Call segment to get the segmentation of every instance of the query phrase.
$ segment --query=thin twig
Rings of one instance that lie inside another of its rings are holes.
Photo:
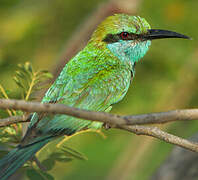
[[[47,168],[42,164],[40,162],[35,155],[32,157],[32,161],[34,161],[40,170],[45,171],[47,171]]]
[[[12,124],[18,123],[29,122],[31,118],[30,117],[32,116],[27,115],[24,115],[20,116],[12,116],[7,118],[1,119],[0,120],[0,127],[4,127]]]
[[[182,147],[186,149],[190,149],[191,151],[198,152],[198,143],[190,141],[174,135],[168,133],[163,131],[160,129],[156,127],[152,127],[136,125],[134,126],[118,126],[119,129],[128,130],[126,131],[132,132],[137,135],[145,135],[154,137],[172,144]]]

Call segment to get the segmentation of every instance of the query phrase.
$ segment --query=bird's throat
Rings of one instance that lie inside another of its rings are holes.
[[[128,61],[133,64],[137,62],[145,55],[148,50],[149,47],[151,43],[151,41],[136,42],[132,41],[119,41],[119,42],[107,44],[107,47],[119,60],[124,61]]]

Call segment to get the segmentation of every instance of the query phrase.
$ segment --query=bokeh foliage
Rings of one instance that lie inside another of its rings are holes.
[[[198,78],[198,53],[197,26],[198,18],[197,13],[198,1],[192,0],[168,0],[164,1],[154,0],[148,1],[144,0],[141,5],[138,15],[146,18],[153,28],[167,29],[177,31],[190,36],[195,40],[191,41],[176,39],[154,41],[149,51],[142,61],[136,67],[136,76],[130,89],[123,101],[113,107],[113,113],[126,114],[132,114],[162,111],[179,108],[188,108],[197,107],[198,97],[198,88],[197,84]],[[70,38],[74,30],[85,20],[101,1],[98,0],[94,1],[88,0],[84,1],[72,0],[63,1],[59,0],[54,1],[50,0],[37,1],[33,0],[14,0],[10,1],[2,0],[0,2],[0,82],[8,91],[12,97],[20,97],[20,90],[11,79],[19,63],[30,61],[36,69],[51,69],[56,65],[64,50],[66,41]],[[55,162],[55,167],[49,171],[55,178],[60,180],[69,179],[75,180],[82,179],[124,179],[143,180],[149,177],[166,157],[173,146],[148,137],[138,137],[123,131],[113,129],[103,133],[108,137],[104,139],[94,133],[86,133],[77,135],[67,141],[67,147],[71,147],[83,153],[88,157],[88,161],[81,161],[77,160],[64,162],[60,161]],[[197,132],[198,123],[194,122],[181,122],[166,126],[160,126],[168,131],[183,137],[188,137]]]

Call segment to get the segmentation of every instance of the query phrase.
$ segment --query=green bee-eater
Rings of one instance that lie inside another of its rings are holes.
[[[70,60],[63,69],[59,76],[54,83],[49,89],[43,98],[42,103],[59,103],[74,107],[96,111],[110,111],[112,105],[123,99],[127,92],[135,73],[135,64],[146,54],[153,39],[170,38],[183,38],[188,39],[187,36],[170,31],[156,29],[152,29],[145,19],[137,16],[131,16],[123,14],[116,14],[105,19],[96,29],[86,47]],[[102,123],[83,120],[65,115],[58,114],[54,115],[42,114],[34,113],[27,131],[20,145],[10,152],[2,159],[0,161],[0,179],[5,180],[10,176],[28,160],[40,149],[49,142],[60,136],[65,135],[69,136],[79,131],[89,128],[93,128],[97,129],[102,127]]]

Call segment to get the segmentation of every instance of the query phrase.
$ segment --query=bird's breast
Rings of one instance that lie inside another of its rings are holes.
[[[119,101],[123,99],[123,98],[126,94],[129,88],[131,80],[131,70],[129,67],[123,66],[119,66],[113,69],[109,72],[104,73],[99,79],[96,84],[96,89],[98,88],[102,90],[100,91],[105,91],[105,94],[112,97],[113,98],[109,98],[111,102],[109,103],[112,104],[116,103]]]

